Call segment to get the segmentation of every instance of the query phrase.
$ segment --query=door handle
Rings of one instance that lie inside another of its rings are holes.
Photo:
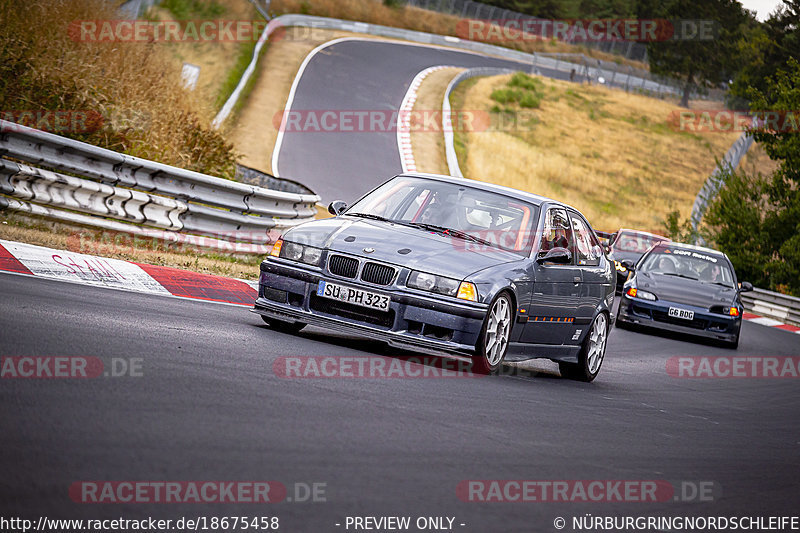
[[[573,279],[574,283],[576,284],[580,284],[582,280],[583,279],[579,276],[575,276]]]

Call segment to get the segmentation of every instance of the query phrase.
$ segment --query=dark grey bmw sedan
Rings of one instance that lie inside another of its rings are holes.
[[[465,179],[416,173],[395,176],[350,206],[334,201],[328,209],[336,217],[304,223],[285,232],[261,266],[258,298],[253,309],[274,329],[293,333],[310,324],[358,334],[384,341],[395,347],[471,356],[473,372],[495,373],[503,362],[545,357],[558,362],[562,375],[591,382],[601,368],[610,328],[615,285],[614,270],[587,220],[576,209],[546,198],[513,189]]]

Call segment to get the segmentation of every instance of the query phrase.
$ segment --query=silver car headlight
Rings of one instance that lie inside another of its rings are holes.
[[[457,296],[460,284],[459,280],[418,271],[412,271],[409,276],[408,280],[406,284],[408,287],[449,296]]]
[[[322,254],[322,250],[318,248],[287,241],[283,241],[282,245],[279,252],[279,257],[293,261],[300,262],[315,266],[318,266],[320,262]]]

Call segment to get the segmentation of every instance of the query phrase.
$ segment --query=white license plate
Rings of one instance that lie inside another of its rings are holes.
[[[355,288],[345,286],[331,283],[324,281],[320,281],[318,286],[317,295],[323,297],[382,311],[389,311],[390,297]]]
[[[681,319],[689,320],[693,320],[694,316],[694,312],[690,310],[683,309],[674,307],[670,307],[668,312],[669,316]]]

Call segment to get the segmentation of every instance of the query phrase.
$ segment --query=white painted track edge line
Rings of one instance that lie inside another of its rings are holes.
[[[279,168],[279,155],[283,141],[286,117],[292,106],[297,88],[304,72],[313,57],[319,52],[330,46],[346,41],[379,42],[405,46],[411,46],[437,49],[506,61],[513,63],[518,63],[522,67],[527,68],[527,64],[516,61],[482,53],[439,45],[408,42],[378,37],[373,38],[363,37],[341,37],[321,44],[310,52],[304,59],[295,77],[284,109],[282,118],[272,155],[272,174],[276,177],[280,177]]]

